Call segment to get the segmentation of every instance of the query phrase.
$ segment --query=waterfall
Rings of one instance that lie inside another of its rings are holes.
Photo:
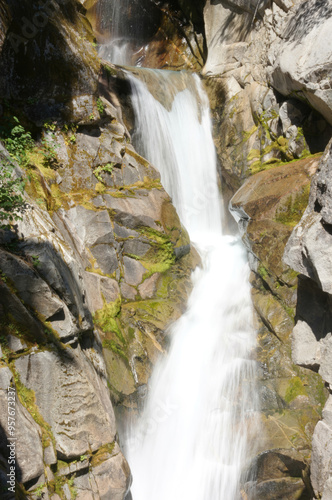
[[[102,45],[99,50],[100,57],[115,64],[122,65],[130,64],[131,54],[130,46],[131,28],[125,21],[126,17],[126,12],[128,12],[132,2],[132,0],[105,0],[101,0],[99,4],[99,17],[104,25],[107,26],[110,32],[110,40]]]
[[[202,266],[193,273],[194,288],[188,303],[187,312],[170,328],[171,345],[168,353],[156,366],[150,382],[146,407],[138,423],[128,431],[125,440],[125,450],[133,475],[132,500],[239,500],[240,496],[240,484],[247,459],[254,450],[251,433],[254,427],[257,408],[254,383],[255,363],[251,358],[255,343],[255,335],[251,324],[252,314],[248,276],[249,271],[243,247],[238,238],[222,234],[222,226],[215,153],[212,137],[208,101],[197,75],[150,70],[144,70],[145,82],[129,74],[132,90],[132,99],[136,122],[134,139],[136,147],[160,172],[163,185],[171,197],[179,215],[202,259]],[[154,98],[148,89],[151,78],[157,83],[157,93]],[[163,97],[168,94],[167,103]]]

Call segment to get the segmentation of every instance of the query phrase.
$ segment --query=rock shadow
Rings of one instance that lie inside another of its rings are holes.
[[[304,2],[300,3],[295,13],[289,22],[284,33],[283,38],[284,38],[290,41],[300,41],[308,35],[315,27],[325,22],[328,18],[332,16],[332,5],[325,0],[307,0]]]

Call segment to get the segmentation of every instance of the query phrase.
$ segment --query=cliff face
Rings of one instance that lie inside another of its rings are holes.
[[[248,250],[252,270],[253,302],[256,313],[259,336],[258,359],[261,363],[261,398],[266,448],[278,449],[264,452],[258,457],[257,498],[295,498],[301,494],[306,498],[328,498],[331,493],[330,478],[331,434],[329,414],[330,398],[325,402],[330,392],[329,368],[330,364],[329,329],[330,308],[329,303],[329,177],[331,125],[331,55],[330,44],[331,2],[285,1],[246,2],[245,1],[206,2],[204,12],[208,56],[203,71],[210,97],[215,129],[215,140],[220,159],[225,195],[229,198],[241,186],[231,200],[231,210],[238,223]],[[302,463],[302,472],[296,471],[294,458]],[[282,472],[278,464],[281,460],[289,465]],[[296,483],[296,477],[302,477],[306,486]],[[310,475],[307,467],[312,459]]]
[[[7,487],[9,430],[8,425],[8,388],[15,390],[16,416],[16,491],[20,498],[124,499],[129,489],[131,480],[129,467],[119,447],[113,407],[121,404],[121,420],[136,413],[154,362],[166,348],[165,327],[182,313],[190,287],[190,272],[198,258],[190,251],[188,236],[159,180],[157,171],[134,150],[124,123],[117,94],[117,71],[112,67],[103,68],[91,43],[93,35],[79,3],[69,0],[61,6],[51,1],[39,12],[29,3],[1,3],[2,22],[0,62],[4,76],[1,81],[1,169],[10,162],[15,168],[15,175],[25,180],[25,210],[22,218],[10,229],[0,230],[0,315],[1,329],[0,394],[1,450],[0,459],[2,498],[14,498]]]

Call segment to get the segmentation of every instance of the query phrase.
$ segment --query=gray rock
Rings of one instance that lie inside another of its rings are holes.
[[[126,299],[131,300],[135,300],[135,299],[137,295],[137,290],[131,286],[125,283],[121,283],[120,287],[122,296]]]
[[[7,391],[8,388],[13,380],[13,374],[10,369],[6,366],[1,368],[0,369],[0,390],[3,391]]]
[[[111,498],[115,500],[123,500],[129,490],[131,483],[131,479],[129,467],[116,442],[112,457],[111,457],[96,467],[94,467],[92,472],[98,489],[100,500],[108,500]]]
[[[124,267],[124,278],[126,283],[130,285],[135,286],[139,285],[142,281],[143,276],[146,272],[146,270],[141,263],[129,257],[125,256],[123,259]]]
[[[79,236],[86,246],[90,247],[95,245],[113,243],[114,241],[114,237],[113,230],[109,214],[106,210],[95,212],[97,211],[89,210],[81,206],[76,206],[68,211],[68,218],[74,225]]]
[[[106,277],[90,272],[84,272],[84,279],[85,285],[87,292],[87,300],[92,314],[98,310],[103,308],[105,301],[108,303],[116,301],[120,293],[118,282],[110,278]]]
[[[284,261],[291,267],[302,274],[309,277],[317,283],[322,290],[328,293],[332,293],[332,281],[330,277],[332,272],[332,236],[329,225],[332,221],[332,141],[328,147],[321,161],[317,172],[313,179],[310,194],[309,205],[304,214],[301,220],[294,230],[285,248]]]
[[[159,273],[155,273],[149,278],[144,281],[138,288],[138,290],[140,294],[142,299],[148,299],[153,297],[156,291],[156,286],[160,275]]]
[[[120,238],[127,238],[131,236],[135,237],[139,237],[140,236],[138,232],[131,230],[127,228],[114,223],[114,233]]]
[[[43,457],[44,463],[48,465],[52,465],[57,463],[57,459],[55,451],[53,447],[53,445],[50,445],[45,448],[44,449]]]
[[[292,335],[292,357],[293,361],[297,364],[305,367],[312,368],[318,366],[320,362],[320,345],[317,339],[312,330],[307,322],[302,320],[298,320],[293,330]]]
[[[89,450],[95,451],[104,444],[113,442],[115,433],[115,424],[113,410],[108,394],[106,383],[99,378],[95,370],[80,350],[68,350],[60,355],[47,351],[19,358],[15,363],[23,384],[36,392],[36,403],[43,417],[51,426],[55,439],[58,456],[67,459],[76,458],[84,454]]]
[[[8,335],[7,337],[8,345],[9,349],[17,353],[23,352],[27,347],[27,345],[24,341],[22,342],[19,338],[12,335]]]
[[[311,481],[316,497],[322,496],[327,480],[330,478],[332,463],[332,428],[323,421],[320,421],[316,426],[313,437],[312,446],[311,478]]]
[[[286,101],[280,106],[279,115],[283,129],[284,134],[293,124],[297,127],[301,126],[302,123],[305,118],[307,109],[305,105],[298,100],[292,99]]]
[[[138,239],[134,239],[132,240],[128,240],[124,243],[123,250],[124,253],[133,255],[138,256],[144,256],[148,251],[151,247],[148,243],[143,242]]]
[[[321,358],[320,363],[319,373],[326,382],[332,386],[332,338],[331,336],[321,341],[320,358]]]
[[[330,477],[326,482],[324,488],[323,495],[321,500],[332,500],[332,477]]]
[[[98,265],[103,273],[111,275],[118,269],[118,259],[117,254],[114,248],[108,245],[104,244],[100,244],[91,248],[91,252],[96,260]]]
[[[53,327],[64,341],[77,335],[78,329],[68,308],[52,291],[45,281],[21,259],[11,254],[1,251],[0,254],[0,267],[5,273],[15,286],[18,296],[23,302],[34,310],[47,321],[49,321]]]
[[[23,260],[13,255],[3,251],[0,251],[0,266],[3,271],[14,284],[20,298],[22,300],[29,306],[44,316],[46,320],[47,320],[56,314],[62,311],[63,307],[61,302],[51,291],[47,284],[38,276],[36,272],[29,267]]]
[[[332,90],[330,82],[331,74],[331,63],[332,51],[331,46],[332,34],[332,1],[313,0],[309,2],[301,2],[295,10],[294,14],[290,18],[281,39],[277,40],[271,51],[273,63],[270,73],[270,79],[272,86],[285,96],[290,95],[295,92],[306,99],[317,111],[323,115],[328,122],[332,125]]]
[[[43,455],[41,440],[41,432],[38,426],[24,406],[20,402],[16,394],[15,401],[15,426],[14,437],[16,438],[15,445],[15,451],[18,465],[17,470],[17,480],[24,483],[33,479],[39,478],[44,472]],[[0,445],[1,449],[6,449],[8,444],[12,443],[10,440],[11,436],[8,429],[8,407],[7,390],[10,384],[12,377],[12,373],[7,366],[0,369],[0,382],[1,386],[0,393],[0,423],[2,431],[0,434]]]
[[[80,319],[80,326],[81,330],[88,330],[92,328],[92,318],[84,302],[84,284],[82,280],[82,271],[80,260],[71,249],[76,247],[70,242],[72,248],[68,249],[63,240],[60,247],[49,242],[42,242],[34,243],[28,240],[20,244],[19,248],[23,251],[25,255],[38,261],[35,267],[38,273],[66,304],[76,319]],[[82,266],[85,267],[83,261]]]

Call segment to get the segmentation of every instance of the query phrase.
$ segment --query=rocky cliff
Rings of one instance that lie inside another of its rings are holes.
[[[166,326],[183,311],[190,286],[190,273],[198,259],[190,250],[188,236],[160,182],[158,172],[135,151],[124,123],[117,93],[117,70],[102,65],[95,50],[93,33],[80,3],[70,0],[61,4],[52,0],[39,8],[28,2],[1,3],[1,160],[1,169],[14,168],[16,177],[25,180],[24,209],[21,220],[0,232],[1,412],[1,498],[14,498],[13,489],[8,491],[8,461],[12,434],[16,438],[14,487],[17,498],[86,499],[123,499],[129,490],[131,479],[129,467],[119,447],[114,411],[120,403],[122,420],[138,410],[154,362],[167,347]],[[15,427],[8,427],[8,387],[15,393]]]
[[[329,415],[329,372],[329,262],[328,258],[329,142],[331,135],[331,55],[330,46],[331,2],[309,1],[264,1],[258,2],[221,1],[206,3],[204,13],[208,57],[204,69],[214,120],[215,140],[220,160],[225,193],[228,198],[241,186],[231,200],[231,210],[238,224],[249,253],[249,259],[252,270],[253,302],[257,316],[258,338],[258,358],[262,367],[260,387],[265,449],[257,459],[258,471],[255,498],[329,498],[331,494],[330,478],[331,434]]]

